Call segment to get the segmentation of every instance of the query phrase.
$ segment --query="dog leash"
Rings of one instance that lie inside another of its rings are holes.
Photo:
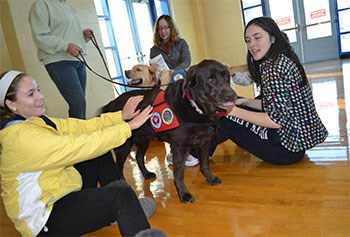
[[[101,57],[106,70],[108,74],[109,78],[111,78],[110,72],[108,68],[107,64],[103,55],[98,45],[98,43],[92,31],[92,35],[91,39],[90,37],[91,41],[99,53],[100,57]]]
[[[124,86],[133,88],[146,89],[151,89],[155,88],[155,86],[141,86],[125,84],[117,82],[112,80],[111,77],[107,64],[103,55],[100,49],[96,39],[92,31],[92,37],[90,37],[91,41],[99,53],[100,57],[101,57],[105,68],[108,74],[109,78],[106,77],[98,73],[91,68],[88,64],[85,58],[81,52],[79,52],[79,55],[75,57],[82,63],[94,74],[102,79],[114,84],[121,85],[119,86]],[[157,85],[156,87],[160,87],[165,85]],[[119,95],[118,91],[117,92]]]

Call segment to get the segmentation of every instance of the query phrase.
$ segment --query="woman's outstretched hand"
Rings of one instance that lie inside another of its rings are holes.
[[[122,113],[122,117],[124,121],[127,120],[131,120],[127,122],[132,130],[133,130],[138,128],[144,124],[152,115],[152,111],[153,107],[150,105],[141,111],[140,109],[136,110],[139,103],[143,100],[144,96],[142,95],[137,95],[139,96],[134,96],[129,98],[123,108]]]
[[[139,104],[143,99],[144,96],[143,95],[139,95],[139,96],[130,97],[127,101],[123,108],[122,113],[122,118],[125,122],[125,120],[129,120],[133,118],[140,113],[140,110],[136,110],[136,109]]]
[[[130,121],[128,123],[131,129],[132,130],[136,129],[140,127],[149,119],[150,119],[153,113],[152,114],[153,107],[150,105],[149,105]]]

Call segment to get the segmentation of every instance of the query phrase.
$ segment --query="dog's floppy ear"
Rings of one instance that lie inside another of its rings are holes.
[[[149,67],[149,74],[150,74],[152,78],[152,82],[153,80],[156,86],[158,83],[157,73],[157,69],[153,67]]]
[[[157,70],[157,69],[153,67],[149,67],[149,72],[152,74],[156,74]]]

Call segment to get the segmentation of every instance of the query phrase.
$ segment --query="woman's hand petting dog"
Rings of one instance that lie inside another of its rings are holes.
[[[143,100],[144,96],[142,95],[137,95],[139,96],[134,96],[129,98],[123,108],[122,113],[122,118],[124,121],[129,120],[133,118],[140,113],[140,110],[135,111],[139,103]]]
[[[122,113],[122,117],[124,121],[132,119],[132,120],[128,122],[129,125],[131,129],[132,130],[136,129],[143,125],[152,115],[152,106],[150,106],[146,107],[141,113],[140,109],[136,110],[137,107],[144,97],[143,95],[138,95],[140,96],[134,96],[129,98],[123,108]]]
[[[132,130],[136,129],[140,127],[149,119],[150,119],[153,113],[152,114],[153,107],[150,105],[144,109],[136,116],[130,121],[128,123],[131,129]]]

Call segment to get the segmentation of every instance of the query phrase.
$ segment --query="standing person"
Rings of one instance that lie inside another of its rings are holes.
[[[325,140],[328,133],[316,111],[311,89],[303,67],[288,41],[278,27],[274,20],[268,17],[259,17],[250,21],[245,28],[244,37],[248,49],[247,56],[247,65],[252,78],[260,88],[260,95],[259,99],[238,98],[236,102],[236,106],[231,109],[227,117],[220,120],[220,124],[216,138],[212,141],[210,154],[212,155],[217,145],[229,138],[239,146],[261,159],[272,164],[286,165],[295,163],[303,159],[306,151]]]
[[[161,54],[163,58],[169,69],[175,70],[174,75],[179,74],[184,75],[185,71],[184,70],[190,66],[191,62],[191,55],[189,47],[185,39],[181,38],[179,30],[171,16],[167,15],[161,15],[157,20],[154,27],[154,35],[153,39],[154,45],[150,50],[150,57],[151,59]],[[190,155],[186,158],[185,166],[194,166],[199,163],[198,159]],[[165,146],[167,151],[166,161],[167,159],[168,164],[172,165],[172,153],[169,152],[169,144],[165,142]],[[158,67],[158,65],[151,64],[151,67]]]
[[[37,47],[37,52],[39,60],[44,64],[49,75],[68,104],[69,108],[68,113],[70,117],[86,119],[86,101],[85,97],[87,74],[85,65],[76,58],[81,54],[86,54],[86,44],[92,35],[92,29],[87,29],[83,30],[77,14],[73,8],[66,4],[66,0],[36,0],[31,7],[29,14],[29,21],[32,33],[33,40]]]
[[[16,228],[22,236],[79,236],[102,228],[117,220],[121,236],[166,236],[161,230],[151,229],[141,205],[131,187],[123,181],[114,181],[99,188],[95,187],[82,189],[82,179],[78,171],[72,166],[76,163],[94,158],[124,143],[131,135],[131,130],[138,128],[151,117],[151,105],[142,111],[135,110],[143,96],[133,97],[127,102],[122,111],[104,114],[99,117],[88,120],[84,120],[72,118],[62,119],[48,117],[45,113],[43,98],[38,85],[33,78],[19,71],[10,71],[0,75],[0,107],[1,111],[0,138],[0,170],[2,197],[7,214],[14,223]]]
[[[87,76],[85,65],[75,57],[81,54],[86,54],[86,45],[93,33],[91,29],[87,29],[83,30],[78,17],[74,9],[66,4],[66,0],[36,0],[31,7],[29,14],[29,22],[31,27],[33,39],[37,47],[37,52],[39,60],[44,64],[49,75],[68,104],[69,108],[69,117],[86,119],[86,102],[85,95]],[[79,171],[83,179],[83,183],[84,187],[92,187],[93,183],[104,182],[103,177],[98,176],[98,172],[107,177],[108,177],[104,170],[100,169],[99,163],[111,162],[112,156],[110,151],[103,155],[104,159],[91,160],[75,164],[75,168]],[[110,179],[115,177],[110,176]]]

